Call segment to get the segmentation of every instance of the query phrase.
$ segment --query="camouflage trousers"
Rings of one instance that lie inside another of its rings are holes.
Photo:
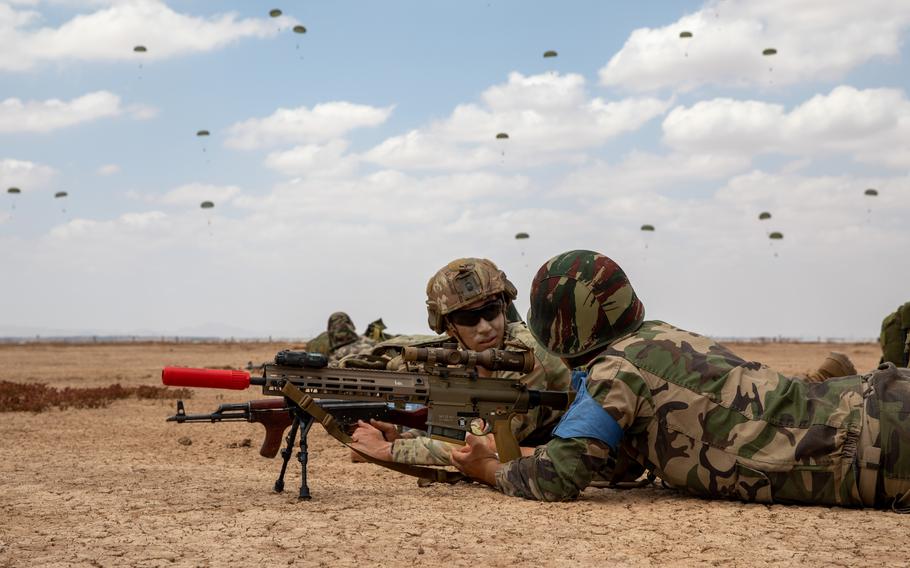
[[[861,433],[859,437],[856,458],[853,463],[858,501],[865,507],[888,508],[900,513],[910,513],[910,369],[899,369],[890,363],[885,363],[865,379],[866,391]]]

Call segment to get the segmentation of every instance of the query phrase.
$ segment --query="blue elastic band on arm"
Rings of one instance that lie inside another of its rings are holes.
[[[554,436],[561,438],[590,438],[599,440],[607,444],[612,450],[616,450],[623,436],[623,431],[617,421],[592,398],[586,387],[587,372],[575,370],[572,376],[572,386],[576,393],[576,398],[553,432]]]

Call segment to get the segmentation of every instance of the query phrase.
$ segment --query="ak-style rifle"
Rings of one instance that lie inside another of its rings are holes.
[[[274,362],[262,365],[262,376],[254,377],[244,371],[166,367],[162,373],[162,383],[171,386],[243,390],[252,385],[261,386],[264,395],[283,397],[283,406],[293,416],[287,446],[283,453],[282,479],[296,434],[300,430],[300,453],[298,457],[303,470],[300,499],[309,499],[309,492],[306,481],[306,436],[314,420],[320,423],[328,433],[347,446],[353,442],[324,399],[368,402],[401,406],[415,404],[426,407],[425,429],[433,439],[463,444],[468,432],[478,435],[494,433],[499,459],[504,462],[520,457],[520,450],[510,426],[512,416],[539,406],[547,406],[557,410],[567,410],[572,400],[572,393],[529,389],[521,382],[479,376],[478,368],[529,373],[535,362],[532,352],[491,349],[480,352],[461,350],[450,347],[405,347],[401,356],[406,363],[420,364],[415,370],[399,371],[329,367],[324,355],[297,351],[282,351],[277,354]],[[446,470],[380,461],[361,453],[366,460],[400,472],[435,481],[454,482],[463,478],[460,474]],[[393,416],[388,421],[406,426]]]

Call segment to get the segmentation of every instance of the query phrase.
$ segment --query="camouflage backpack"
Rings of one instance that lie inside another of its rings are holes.
[[[910,363],[910,301],[901,306],[893,313],[887,316],[883,321],[879,340],[883,352],[881,363],[890,362],[899,367],[908,367]]]

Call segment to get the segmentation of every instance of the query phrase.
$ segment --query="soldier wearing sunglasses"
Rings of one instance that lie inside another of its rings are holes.
[[[525,376],[512,372],[477,370],[481,376],[515,380],[520,378],[530,389],[569,390],[572,375],[561,361],[540,347],[518,315],[512,303],[517,295],[517,289],[490,259],[465,258],[452,261],[437,272],[427,283],[427,309],[429,326],[435,333],[445,333],[456,340],[462,348],[479,351],[491,348],[532,349],[536,359],[535,369]],[[353,435],[356,448],[376,458],[401,463],[431,465],[451,465],[450,456],[454,446],[411,431],[401,435],[393,425],[372,420],[370,425],[362,423]],[[561,413],[545,406],[513,418],[512,428],[517,440],[531,451],[534,445],[547,440]]]

